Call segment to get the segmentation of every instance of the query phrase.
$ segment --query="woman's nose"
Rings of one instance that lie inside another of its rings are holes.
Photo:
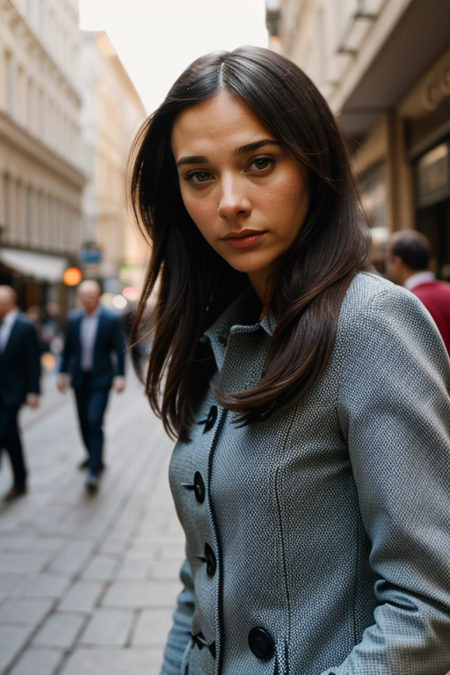
[[[250,214],[251,210],[251,203],[245,191],[245,187],[241,181],[229,178],[222,181],[220,199],[218,207],[218,213],[220,217],[227,219],[233,219],[239,216],[245,216]]]

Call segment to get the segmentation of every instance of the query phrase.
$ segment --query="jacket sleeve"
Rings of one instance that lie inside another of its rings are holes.
[[[66,334],[62,356],[60,368],[60,373],[68,373],[70,369],[71,361],[74,355],[74,351],[75,349],[73,335],[72,324],[72,320],[69,318],[67,322]]]
[[[114,370],[114,376],[124,376],[125,372],[125,350],[126,346],[122,330],[119,319],[116,317],[114,317],[112,336],[114,347],[115,353],[116,351],[117,358]]]
[[[31,324],[28,328],[28,332],[26,354],[28,379],[27,384],[27,393],[40,394],[40,377],[41,373],[40,354],[39,340],[36,328]]]
[[[192,621],[195,603],[194,597],[194,584],[189,564],[186,559],[180,571],[180,578],[183,584],[183,589],[177,599],[177,608],[174,613],[173,618],[173,624],[168,636],[167,642],[164,651],[163,663],[160,675],[181,675],[182,671],[182,667],[183,657],[191,641]]]
[[[369,311],[357,317],[348,340],[340,392],[340,413],[343,432],[347,439],[362,519],[371,543],[370,564],[378,576],[374,589],[377,602],[373,624],[365,630],[361,642],[355,646],[343,663],[326,671],[321,675],[442,675],[450,669],[450,365],[444,346],[433,322],[418,300],[403,289],[394,288],[376,296]]]

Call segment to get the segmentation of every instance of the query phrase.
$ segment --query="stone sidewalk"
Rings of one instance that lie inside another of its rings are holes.
[[[174,511],[167,480],[167,469],[172,443],[165,435],[160,422],[153,417],[139,383],[132,376],[124,395],[112,395],[107,416],[106,468],[98,495],[91,496],[85,493],[82,474],[75,468],[83,456],[76,426],[71,395],[62,396],[54,390],[54,377],[47,376],[42,408],[38,412],[25,410],[22,419],[24,441],[30,471],[29,494],[14,503],[0,505],[0,675],[157,675],[176,595],[179,591],[178,571],[183,558],[184,539]],[[8,462],[3,460],[0,475],[0,494],[7,492],[11,479]]]

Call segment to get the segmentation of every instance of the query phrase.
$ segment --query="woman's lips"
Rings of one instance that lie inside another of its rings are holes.
[[[252,246],[258,243],[264,236],[267,232],[249,232],[247,235],[244,231],[238,235],[234,236],[228,236],[222,239],[226,244],[233,248],[243,248]]]

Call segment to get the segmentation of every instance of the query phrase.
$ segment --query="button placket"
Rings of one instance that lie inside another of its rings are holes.
[[[202,632],[195,634],[191,634],[192,639],[194,643],[201,651],[204,647],[208,649],[212,655],[215,660],[216,656],[216,646],[214,641],[209,645]]]
[[[204,556],[197,556],[197,559],[201,561],[202,563],[206,563],[206,572],[209,577],[213,577],[215,574],[217,566],[216,557],[213,550],[209,544],[205,543],[204,552]]]
[[[209,432],[214,426],[216,422],[218,414],[218,409],[216,405],[211,405],[208,415],[205,419],[199,421],[198,424],[204,426],[203,434]]]

